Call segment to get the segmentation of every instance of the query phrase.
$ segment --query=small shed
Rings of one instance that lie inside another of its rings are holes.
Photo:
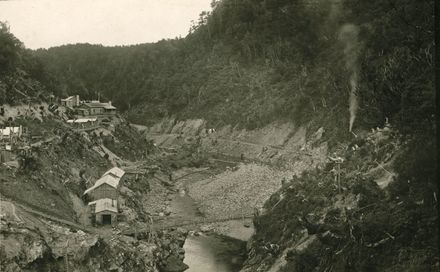
[[[117,201],[112,199],[107,198],[103,198],[89,203],[88,205],[90,206],[91,210],[94,215],[95,219],[95,222],[100,225],[114,225],[117,221],[117,216],[118,210],[117,205]]]
[[[72,95],[74,96],[70,96],[64,99],[61,99],[61,105],[67,107],[72,108],[78,106],[79,106],[80,102],[79,95]]]

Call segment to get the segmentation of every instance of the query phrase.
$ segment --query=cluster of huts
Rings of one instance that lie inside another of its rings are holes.
[[[101,102],[97,100],[84,101],[80,100],[79,95],[74,95],[61,100],[61,105],[66,107],[70,109],[80,116],[87,116],[108,115],[112,115],[116,114],[116,108],[112,105],[111,101],[107,102]]]
[[[118,198],[121,179],[124,175],[125,171],[117,167],[113,167],[102,175],[95,183],[95,184],[84,192],[84,196],[90,201],[88,205],[91,215],[92,223],[99,225],[113,225],[117,222],[118,206]]]
[[[109,125],[112,117],[116,115],[117,108],[112,105],[111,101],[107,102],[102,102],[98,100],[80,100],[79,95],[74,95],[60,100],[60,104],[66,108],[70,118],[74,118],[67,120],[67,123],[77,128],[88,128],[96,126],[99,124],[105,125]]]
[[[13,152],[13,145],[16,143],[17,139],[21,137],[22,132],[22,128],[21,126],[19,127],[10,127],[0,128],[0,162],[8,162],[14,157]]]
[[[17,159],[17,155],[21,153],[30,151],[30,142],[35,136],[29,135],[27,128],[23,127],[21,126],[12,126],[0,128],[0,163],[6,163],[14,161]]]

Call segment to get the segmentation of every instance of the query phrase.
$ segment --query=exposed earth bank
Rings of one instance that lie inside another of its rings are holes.
[[[197,157],[204,153],[210,163],[226,163],[226,171],[206,178],[185,183],[185,189],[196,202],[200,211],[208,218],[225,219],[252,218],[256,231],[247,244],[247,258],[241,271],[369,271],[392,271],[404,269],[426,271],[438,268],[436,240],[428,239],[429,233],[435,232],[437,219],[436,207],[437,199],[434,188],[430,194],[409,184],[413,178],[401,170],[409,159],[407,154],[408,140],[389,124],[369,131],[355,131],[330,148],[328,143],[330,136],[323,127],[309,133],[305,127],[296,127],[292,124],[272,124],[260,129],[249,131],[228,126],[213,129],[207,127],[204,120],[177,121],[173,119],[166,119],[152,127],[143,129],[147,139],[151,139],[158,145],[172,151],[180,146],[190,146]],[[206,224],[207,228],[220,231],[219,224]],[[419,238],[414,238],[407,229],[413,229]],[[405,175],[409,179],[402,184]]]

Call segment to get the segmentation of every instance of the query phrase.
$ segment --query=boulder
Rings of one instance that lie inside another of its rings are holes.
[[[168,257],[165,262],[160,268],[160,272],[182,272],[188,269],[190,267],[184,263],[183,262],[178,256],[172,255]]]
[[[209,225],[204,225],[200,227],[200,231],[203,232],[208,232],[213,230],[213,227]]]

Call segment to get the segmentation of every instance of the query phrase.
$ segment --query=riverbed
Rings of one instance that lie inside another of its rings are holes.
[[[180,184],[178,193],[174,194],[168,208],[171,213],[169,220],[175,220],[182,223],[191,222],[198,222],[191,226],[193,228],[186,240],[184,245],[185,255],[184,263],[189,266],[188,272],[234,272],[240,270],[246,257],[246,241],[250,239],[254,232],[251,219],[231,220],[219,220],[217,223],[215,219],[208,220],[200,211],[196,202],[189,196],[187,184],[193,183],[195,179],[189,178],[184,181],[182,180]],[[204,232],[198,231],[202,228]]]
[[[189,236],[186,240],[184,247],[185,251],[185,257],[184,261],[189,267],[188,272],[232,272],[239,271],[246,257],[246,242],[236,239],[221,235],[215,234],[205,235],[203,234],[199,236]]]
[[[228,221],[208,224],[208,228],[212,230],[207,233],[196,232],[196,235],[189,235],[184,244],[185,256],[184,262],[189,266],[188,272],[232,272],[239,271],[246,257],[246,242],[252,235],[254,231],[253,227],[249,221],[237,220]],[[184,191],[180,191],[174,198],[171,204],[171,208],[173,212],[177,212],[182,218],[198,218],[202,217],[193,201]]]

